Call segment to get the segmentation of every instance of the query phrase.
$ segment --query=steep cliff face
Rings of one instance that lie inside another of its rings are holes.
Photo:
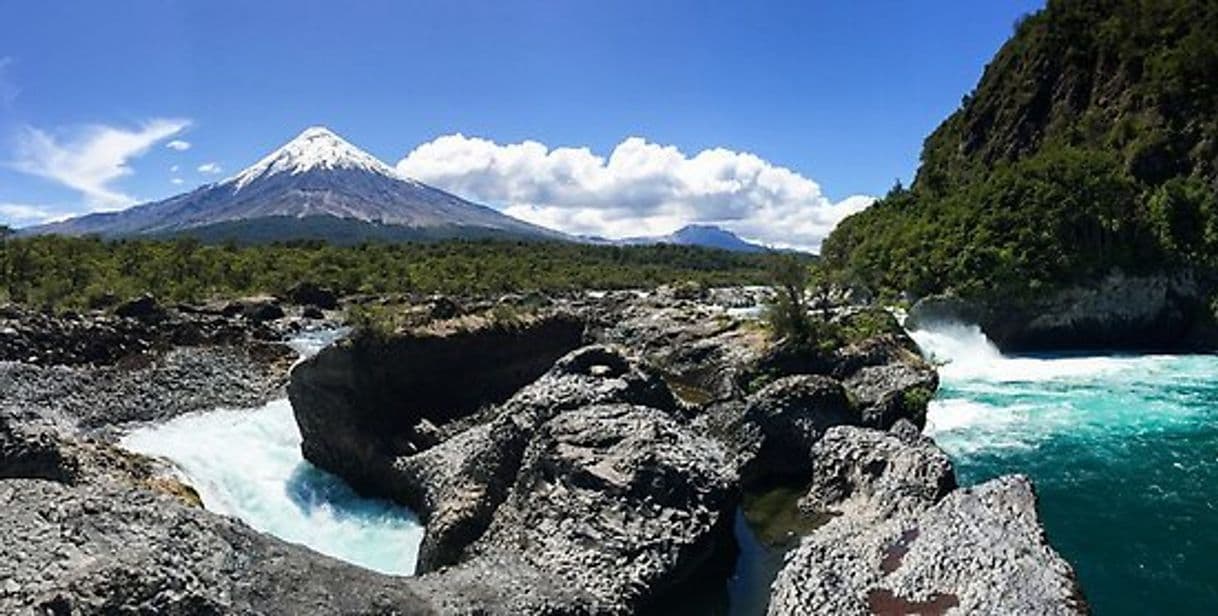
[[[1218,331],[1209,315],[1210,307],[1202,302],[1203,290],[1212,286],[1190,271],[1132,276],[1114,270],[1102,279],[1069,287],[1032,301],[1004,305],[1001,301],[970,300],[948,295],[936,295],[921,299],[911,308],[906,325],[915,329],[941,322],[976,322],[1000,348],[1009,351],[1120,349],[1151,351],[1202,351],[1218,347]]]
[[[914,186],[897,188],[873,207],[844,221],[824,243],[825,262],[846,277],[891,295],[906,293],[918,297],[946,293],[1022,314],[1061,306],[1074,311],[1089,304],[1068,297],[1093,291],[1116,268],[1135,278],[1177,278],[1190,272],[1213,272],[1218,264],[1218,4],[1196,0],[1051,0],[1045,9],[1024,19],[986,69],[975,91],[927,138]],[[1208,305],[1213,288],[1204,274],[1187,292],[1189,306]],[[1084,320],[1105,318],[1099,315],[1047,314],[1046,319]],[[1189,310],[1193,318],[1213,321],[1207,311]]]

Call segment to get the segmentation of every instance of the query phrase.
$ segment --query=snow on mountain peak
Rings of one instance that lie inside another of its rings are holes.
[[[406,180],[393,168],[348,142],[324,126],[314,126],[306,129],[288,143],[253,165],[247,168],[226,182],[234,184],[234,190],[239,190],[257,179],[284,173],[295,175],[318,169],[325,170],[343,169],[369,172],[401,180]]]

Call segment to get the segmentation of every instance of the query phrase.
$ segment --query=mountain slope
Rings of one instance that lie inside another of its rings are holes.
[[[591,243],[615,245],[646,245],[665,244],[694,246],[746,253],[759,253],[769,250],[764,246],[748,242],[728,230],[712,225],[691,224],[685,226],[670,234],[659,236],[638,236],[612,240],[601,237],[583,236],[579,238]]]
[[[221,226],[240,239],[242,224],[257,221],[262,234],[275,225],[281,232],[269,234],[279,240],[297,226],[289,220],[331,218],[365,225],[427,230],[429,236],[444,235],[447,230],[483,230],[495,235],[559,239],[563,235],[510,217],[488,207],[475,204],[402,175],[323,127],[312,127],[265,158],[227,180],[158,202],[141,205],[119,212],[93,214],[29,229],[25,233],[96,234],[107,236],[166,235],[192,234],[192,230]],[[348,229],[360,226],[344,225]]]
[[[824,256],[841,272],[889,292],[1039,295],[1058,287],[1103,276],[1116,267],[1133,272],[1214,265],[1218,252],[1218,24],[1218,3],[1198,0],[1051,0],[1045,9],[1024,19],[985,71],[976,89],[926,141],[915,183],[909,191],[899,187],[873,207],[844,221],[825,242]]]

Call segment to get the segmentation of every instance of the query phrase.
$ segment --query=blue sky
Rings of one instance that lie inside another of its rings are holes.
[[[323,124],[392,165],[420,145],[455,133],[489,140],[481,145],[499,165],[503,146],[529,140],[551,147],[587,148],[594,156],[607,157],[628,137],[675,148],[689,160],[710,147],[754,155],[770,166],[815,182],[826,204],[840,203],[849,196],[882,194],[896,178],[911,178],[923,139],[975,83],[987,61],[1011,32],[1017,18],[1042,4],[1026,0],[910,2],[474,2],[190,2],[170,0],[111,2],[35,2],[0,0],[0,205],[0,222],[22,223],[12,213],[66,214],[160,198],[224,177],[251,163],[310,125]],[[502,187],[469,196],[526,216],[530,206],[541,221],[617,231],[699,217],[699,203],[687,203],[647,222],[572,210],[546,218],[542,208],[588,204],[533,204],[533,193]],[[485,185],[431,160],[416,160],[405,167],[454,190]],[[191,144],[185,151],[163,147],[173,139]],[[220,168],[218,174],[198,171],[206,163]]]

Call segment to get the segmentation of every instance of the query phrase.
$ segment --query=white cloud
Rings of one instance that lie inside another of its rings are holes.
[[[170,171],[171,173],[175,173],[179,172],[180,168],[180,166],[175,164],[170,167]]]
[[[184,179],[175,177],[170,179],[170,182],[175,185],[181,185],[184,183]]]
[[[824,196],[817,182],[749,153],[713,148],[688,156],[675,147],[658,145],[634,136],[623,141],[606,158],[593,153],[589,148],[553,147],[533,141],[502,145],[489,140],[456,134],[443,136],[417,147],[397,164],[398,171],[473,200],[495,204],[513,216],[569,232],[615,237],[664,234],[691,222],[717,224],[748,238],[772,245],[815,249],[841,219],[872,204],[873,198],[856,195],[836,203]]]
[[[167,148],[180,152],[188,150],[192,147],[191,143],[187,141],[179,139],[175,139],[165,144]]]
[[[51,219],[54,215],[52,212],[42,206],[14,203],[0,203],[0,222],[4,222],[20,224],[37,223],[43,222]]]
[[[20,93],[20,89],[14,84],[8,76],[8,69],[14,62],[13,58],[7,57],[0,57],[0,106],[8,106],[13,103]]]
[[[52,180],[82,193],[86,199],[86,205],[93,210],[112,209],[133,204],[135,200],[112,186],[115,181],[133,173],[130,162],[148,151],[151,146],[178,133],[189,125],[189,121],[180,119],[152,119],[132,130],[101,125],[89,126],[63,137],[57,137],[33,127],[26,127],[20,131],[17,141],[17,156],[11,166],[19,171]]]
[[[222,172],[222,169],[220,165],[214,162],[208,162],[197,167],[198,172],[206,174],[218,174]]]

